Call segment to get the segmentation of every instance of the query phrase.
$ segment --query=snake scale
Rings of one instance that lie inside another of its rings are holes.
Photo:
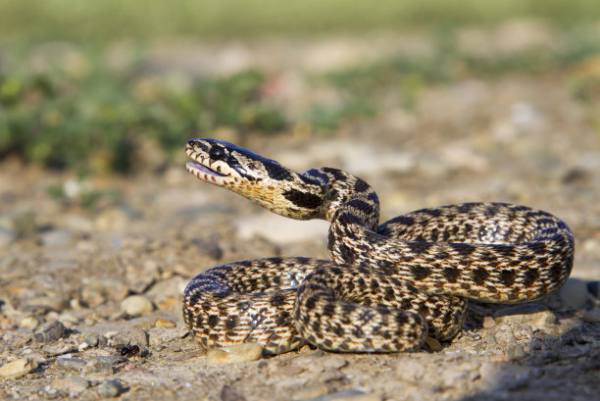
[[[306,343],[335,352],[394,352],[415,350],[421,347],[428,336],[441,340],[450,340],[461,330],[468,300],[508,304],[532,301],[555,291],[564,283],[571,271],[574,253],[573,233],[562,220],[546,212],[523,206],[504,203],[466,203],[419,210],[393,218],[379,226],[379,197],[364,180],[334,168],[311,169],[301,174],[234,144],[215,139],[197,138],[187,142],[187,170],[201,180],[233,191],[280,215],[296,219],[324,219],[330,222],[328,241],[331,261],[297,257],[277,257],[229,263],[211,268],[192,279],[184,291],[183,312],[186,323],[204,348],[221,347],[244,342],[256,342],[263,346],[263,354],[277,354],[295,349]]]

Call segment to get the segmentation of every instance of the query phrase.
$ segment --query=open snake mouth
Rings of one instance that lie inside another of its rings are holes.
[[[190,149],[186,149],[186,154],[192,159],[186,162],[186,170],[201,179],[214,181],[215,178],[224,178],[229,176],[229,174],[226,174],[211,167],[210,163],[210,159],[207,157],[203,157],[199,154]]]
[[[195,161],[191,160],[186,163],[186,169],[191,173],[195,175],[202,174],[215,177],[228,177],[226,175],[214,170],[207,166]]]

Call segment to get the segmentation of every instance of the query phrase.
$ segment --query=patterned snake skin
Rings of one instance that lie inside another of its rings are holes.
[[[183,313],[186,323],[205,348],[219,347],[245,342],[256,342],[264,347],[263,354],[276,354],[292,350],[307,342],[323,349],[340,352],[397,352],[419,349],[428,336],[441,340],[451,340],[461,329],[468,299],[494,303],[520,303],[534,300],[556,291],[565,282],[572,268],[574,245],[572,232],[564,222],[551,214],[523,206],[500,203],[468,203],[415,211],[379,224],[379,201],[377,195],[365,181],[340,170],[331,168],[310,169],[301,175],[235,144],[213,139],[192,139],[187,143],[187,170],[201,180],[233,191],[278,214],[297,219],[324,219],[330,222],[328,246],[332,261],[303,258],[272,258],[236,262],[214,267],[192,279],[184,291]]]

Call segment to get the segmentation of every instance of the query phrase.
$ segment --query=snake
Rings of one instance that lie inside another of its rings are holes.
[[[503,304],[515,304],[537,300],[555,292],[564,284],[572,269],[574,253],[574,235],[564,221],[548,212],[521,205],[496,202],[472,202],[415,210],[379,224],[380,206],[378,195],[366,181],[340,169],[325,167],[298,173],[252,151],[222,140],[210,138],[193,138],[186,143],[187,171],[200,180],[232,191],[279,215],[299,220],[323,219],[329,222],[327,245],[331,260],[302,257],[273,257],[227,263],[207,269],[190,280],[183,293],[184,321],[200,345],[207,350],[245,343],[258,343],[264,355],[274,355],[297,349],[306,344],[331,352],[382,353],[413,351],[421,349],[429,338],[449,342],[461,331],[469,301]]]

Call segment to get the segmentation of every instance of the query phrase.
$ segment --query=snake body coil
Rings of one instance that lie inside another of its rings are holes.
[[[227,142],[211,139],[193,139],[188,142],[186,152],[190,158],[186,169],[203,181],[229,189],[278,214],[297,219],[324,219],[330,222],[328,245],[332,261],[303,258],[273,258],[236,262],[214,267],[192,279],[185,289],[183,310],[185,321],[203,346],[209,348],[244,342],[257,342],[264,346],[264,354],[276,354],[294,349],[306,342],[327,350],[342,352],[394,352],[419,349],[428,335],[441,340],[452,339],[461,329],[468,299],[494,303],[519,303],[534,300],[557,290],[571,273],[574,251],[573,234],[565,223],[549,213],[523,206],[501,203],[467,203],[420,210],[399,216],[379,225],[379,201],[377,195],[365,181],[340,170],[331,168],[312,169],[300,174],[283,167],[279,163]]]

